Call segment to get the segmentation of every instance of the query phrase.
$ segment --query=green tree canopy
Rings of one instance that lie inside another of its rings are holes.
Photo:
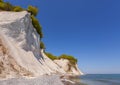
[[[38,13],[38,8],[30,5],[30,7],[29,5],[27,11],[28,9],[28,13],[29,11],[32,15],[36,16]]]

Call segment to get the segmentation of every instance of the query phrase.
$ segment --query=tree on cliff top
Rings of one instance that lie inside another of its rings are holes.
[[[38,8],[30,5],[30,7],[29,5],[27,11],[28,9],[28,13],[29,11],[32,15],[36,16],[38,13]]]

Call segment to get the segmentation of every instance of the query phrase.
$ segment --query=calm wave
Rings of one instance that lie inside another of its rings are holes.
[[[84,75],[80,77],[80,81],[83,83],[84,83],[88,85],[120,85],[120,74],[87,74],[89,75]]]

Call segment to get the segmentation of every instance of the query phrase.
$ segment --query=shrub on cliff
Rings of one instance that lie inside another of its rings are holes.
[[[42,49],[45,49],[45,46],[43,42],[41,40],[40,44],[40,48]]]
[[[77,63],[77,59],[72,56],[64,54],[60,56],[57,58],[62,59],[68,59],[72,65],[75,65]]]
[[[25,10],[19,6],[15,6],[13,9],[13,11],[18,12]]]
[[[6,2],[0,1],[0,10],[11,11],[13,10],[13,6],[8,2]]]
[[[27,8],[28,12],[29,12],[33,15],[36,16],[38,13],[38,9],[35,7],[30,5],[29,7],[28,5],[28,10]]]
[[[6,2],[5,5],[6,6],[5,9],[7,11],[12,11],[13,9],[13,5],[8,2]]]
[[[39,10],[35,7],[30,5],[30,7],[29,5],[27,11],[31,13],[31,15],[32,23],[34,27],[40,36],[40,38],[43,38],[42,28],[38,20],[36,20],[38,19],[34,17],[37,15],[38,11]]]
[[[57,56],[52,55],[54,54],[48,53],[45,52],[46,56],[52,60],[58,59],[57,58]]]
[[[0,0],[0,2],[3,2],[3,0]]]
[[[42,29],[41,24],[40,26],[38,19],[37,21],[37,17],[36,19],[33,15],[31,15],[32,23],[34,27],[40,36],[41,39],[43,36],[42,31]]]
[[[2,2],[0,2],[0,8],[1,10],[5,10],[6,4]]]
[[[58,57],[53,55],[53,54],[45,52],[46,56],[52,60],[59,59],[65,59],[69,60],[71,65],[74,66],[77,64],[77,59],[72,56],[64,54],[60,56],[58,56]]]

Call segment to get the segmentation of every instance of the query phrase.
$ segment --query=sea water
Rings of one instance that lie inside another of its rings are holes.
[[[80,81],[82,84],[79,84],[81,85],[83,84],[88,85],[120,85],[120,74],[89,74],[81,76],[80,77]]]

